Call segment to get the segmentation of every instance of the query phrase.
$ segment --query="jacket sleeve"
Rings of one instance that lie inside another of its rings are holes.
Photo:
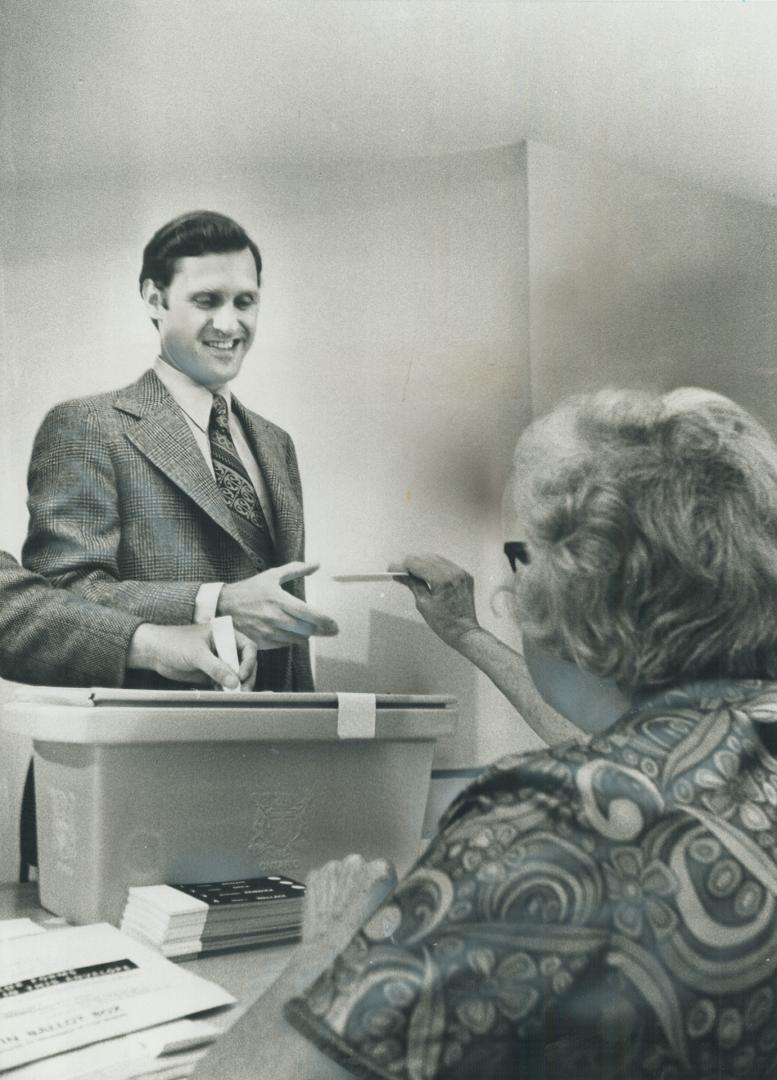
[[[119,554],[122,528],[116,479],[108,443],[97,417],[87,403],[72,402],[56,406],[45,418],[35,440],[28,476],[29,533],[24,546],[22,560],[25,567],[48,578],[55,586],[72,590],[86,599],[133,613],[145,621],[166,624],[184,624],[193,621],[198,582],[121,580]]]
[[[46,580],[21,568],[10,555],[0,551],[0,676],[17,681],[55,685],[121,685],[124,679],[126,660],[132,636],[142,620],[129,614],[86,602],[71,594],[54,589]]]

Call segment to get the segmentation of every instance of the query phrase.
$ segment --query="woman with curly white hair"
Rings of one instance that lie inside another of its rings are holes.
[[[357,902],[336,921],[336,955],[309,960],[326,936],[326,896],[338,896],[337,881],[358,882],[356,863],[336,864],[311,881],[313,941],[301,946],[272,998],[261,1000],[220,1053],[232,1054],[229,1072],[205,1071],[203,1075],[256,1076],[257,1040],[273,1039],[290,1064],[273,1076],[398,1078],[413,1080],[538,1078],[558,1080],[713,1080],[777,1076],[777,681],[777,445],[754,419],[733,403],[711,394],[659,396],[610,391],[574,399],[531,428],[519,443],[512,477],[524,527],[515,584],[517,609],[527,642],[611,685],[626,707],[613,721],[611,696],[600,716],[595,696],[567,694],[577,726],[596,735],[501,759],[451,805],[426,853],[365,923]],[[407,557],[418,609],[446,641],[498,679],[509,667],[509,651],[478,626],[468,576],[437,556]],[[367,881],[380,877],[380,867],[365,868]],[[507,680],[508,697],[525,685]]]

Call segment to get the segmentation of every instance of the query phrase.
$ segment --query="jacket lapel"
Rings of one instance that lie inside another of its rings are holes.
[[[275,521],[277,554],[282,564],[300,558],[303,545],[304,532],[302,507],[299,498],[291,488],[286,457],[286,449],[275,428],[261,417],[247,409],[232,394],[232,405],[246,433],[255,457],[265,479]]]
[[[143,455],[239,544],[248,554],[252,554],[239,533],[233,518],[197,445],[187,422],[162,383],[152,371],[148,371],[138,382],[118,395],[114,402],[114,407],[137,418],[137,424],[126,432],[127,438]]]

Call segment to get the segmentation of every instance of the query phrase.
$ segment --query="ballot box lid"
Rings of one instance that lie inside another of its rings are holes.
[[[278,739],[396,738],[409,739],[436,738],[453,732],[456,698],[444,695],[337,693],[244,692],[213,690],[167,690],[37,687],[19,685],[1,711],[0,728],[27,735],[38,741],[100,745],[205,741],[272,741]]]

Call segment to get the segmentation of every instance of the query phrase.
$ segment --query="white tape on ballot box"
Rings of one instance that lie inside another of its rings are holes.
[[[376,695],[369,693],[337,693],[338,706],[337,727],[337,734],[339,739],[374,739],[376,731]]]

